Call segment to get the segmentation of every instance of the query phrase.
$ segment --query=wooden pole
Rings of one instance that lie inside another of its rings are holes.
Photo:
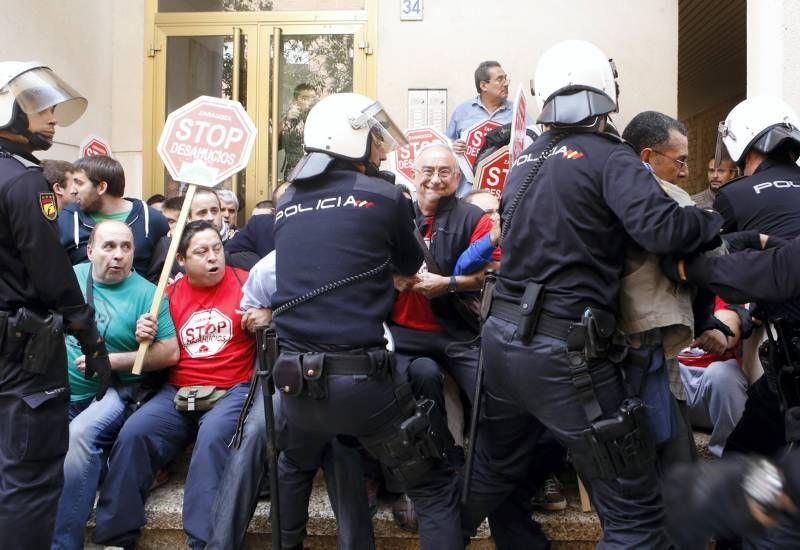
[[[171,241],[150,310],[150,314],[156,318],[158,318],[160,307],[167,284],[170,277],[178,245],[182,235],[191,207],[192,200],[196,189],[196,185],[190,183],[187,188],[182,207],[176,224],[172,232]],[[146,354],[150,344],[149,340],[139,344],[132,372],[134,374],[141,374]]]

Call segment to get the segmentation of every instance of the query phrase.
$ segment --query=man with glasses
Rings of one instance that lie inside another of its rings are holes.
[[[639,356],[645,373],[633,373],[639,381],[643,375],[645,380],[640,383],[643,402],[647,404],[652,430],[659,454],[659,466],[664,468],[676,462],[685,462],[693,460],[695,452],[686,403],[687,395],[680,376],[677,353],[690,344],[705,349],[719,336],[726,336],[713,327],[705,331],[698,329],[706,320],[693,318],[691,294],[684,288],[677,288],[661,274],[658,268],[658,257],[632,244],[627,250],[620,295],[621,328],[628,336],[629,342],[635,349],[632,353]],[[686,126],[662,112],[646,111],[634,116],[621,136],[632,146],[642,162],[650,169],[662,191],[682,206],[692,205],[691,198],[676,184],[688,175],[688,142]],[[699,332],[697,340],[693,341],[692,326]]]
[[[488,60],[480,63],[474,72],[474,78],[477,95],[457,106],[452,115],[446,133],[447,137],[453,140],[453,149],[456,154],[463,154],[466,150],[466,143],[463,137],[464,132],[474,125],[487,119],[496,121],[503,125],[511,123],[513,108],[513,104],[508,99],[510,80],[503,69],[499,62]],[[462,196],[468,192],[470,187],[469,182],[462,179],[458,187],[458,196]]]
[[[692,195],[691,198],[699,208],[712,209],[715,200],[719,193],[720,189],[737,176],[738,170],[735,164],[724,151],[718,167],[716,164],[715,158],[711,158],[708,163],[707,173],[708,183],[708,187],[702,192]]]

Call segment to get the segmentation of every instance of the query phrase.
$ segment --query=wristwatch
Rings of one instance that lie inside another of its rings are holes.
[[[456,293],[458,289],[457,290],[457,285],[456,276],[454,275],[450,277],[450,278],[447,289],[449,293]]]
[[[783,491],[783,477],[775,465],[768,460],[761,458],[753,462],[743,481],[743,487],[745,494],[759,506],[767,516],[774,517],[781,511],[779,498]]]

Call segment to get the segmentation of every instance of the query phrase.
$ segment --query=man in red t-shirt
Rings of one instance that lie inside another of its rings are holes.
[[[187,224],[178,247],[177,258],[187,274],[168,289],[170,312],[177,332],[180,349],[179,363],[170,372],[169,381],[160,392],[132,415],[120,433],[109,458],[109,474],[103,485],[97,507],[94,543],[127,547],[135,545],[145,521],[144,502],[157,471],[185,449],[190,442],[195,442],[185,486],[183,502],[183,523],[190,548],[204,548],[210,534],[210,512],[228,456],[228,444],[235,431],[237,419],[247,394],[255,360],[255,345],[253,337],[243,329],[238,309],[247,273],[225,266],[223,246],[218,232],[208,221],[197,221]],[[185,386],[211,386],[228,391],[209,411],[177,412],[173,399],[178,389]]]
[[[727,308],[727,303],[717,296],[715,303],[715,316],[729,327],[735,336],[727,336],[717,329],[706,331],[689,348],[682,350],[678,357],[681,379],[687,394],[687,405],[692,426],[712,430],[709,442],[709,451],[716,456],[721,456],[727,439],[742,416],[747,398],[747,381],[735,353],[741,334],[741,320],[738,313]]]

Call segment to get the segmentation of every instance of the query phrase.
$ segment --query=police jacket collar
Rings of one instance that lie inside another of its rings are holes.
[[[793,163],[790,163],[770,158],[765,158],[759,165],[754,172],[754,174],[767,170],[774,167],[781,166],[793,166]]]
[[[5,151],[28,162],[22,162],[27,166],[34,165],[39,166],[40,162],[31,152],[29,146],[0,137],[0,150]]]

